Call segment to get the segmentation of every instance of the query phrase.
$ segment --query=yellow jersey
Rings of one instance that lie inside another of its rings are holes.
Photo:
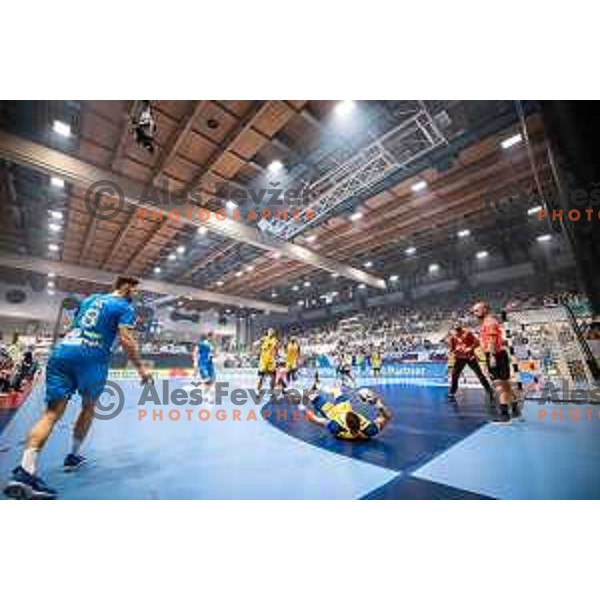
[[[275,367],[277,344],[277,338],[275,337],[266,336],[261,340],[259,363],[259,371],[266,372],[275,372]]]
[[[286,349],[286,369],[295,369],[298,367],[298,363],[300,351],[299,343],[288,342]]]
[[[320,394],[319,401],[313,403],[328,420],[327,427],[328,431],[338,438],[346,440],[354,440],[365,439],[373,437],[379,433],[379,428],[374,422],[353,410],[350,397],[342,393],[339,388],[333,388],[330,392],[333,397],[333,402],[324,400]],[[358,417],[360,421],[360,430],[355,434],[351,433],[347,428],[346,423],[346,415],[350,412],[354,412]]]

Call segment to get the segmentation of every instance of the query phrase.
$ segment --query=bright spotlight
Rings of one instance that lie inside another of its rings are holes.
[[[346,117],[351,114],[354,110],[356,106],[355,102],[351,100],[344,100],[337,103],[335,107],[335,114],[340,117]]]
[[[427,186],[427,182],[423,180],[420,180],[411,186],[412,191],[414,192],[418,192],[423,190],[428,187]]]
[[[279,160],[274,160],[269,164],[268,168],[269,172],[273,173],[277,173],[283,169],[283,163]]]
[[[53,124],[53,128],[54,132],[64,137],[70,137],[71,133],[71,129],[70,125],[56,119]]]
[[[522,140],[523,139],[521,134],[520,133],[512,136],[502,141],[501,142],[500,144],[503,149],[507,149],[515,145],[519,144]]]

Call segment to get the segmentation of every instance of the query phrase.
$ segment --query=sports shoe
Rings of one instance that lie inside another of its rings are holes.
[[[512,407],[512,418],[516,420],[523,420],[522,410],[520,405],[518,404],[517,403],[516,407]]]
[[[83,464],[86,462],[86,458],[82,456],[77,454],[69,453],[65,458],[63,463],[64,467],[64,470],[68,472],[76,470]]]
[[[504,424],[508,425],[511,424],[511,418],[510,414],[502,413],[498,414],[496,414],[492,416],[492,422],[496,424]]]
[[[29,473],[19,466],[13,470],[11,479],[4,490],[4,494],[14,499],[41,499],[50,500],[56,498],[57,492],[45,484],[42,479]]]

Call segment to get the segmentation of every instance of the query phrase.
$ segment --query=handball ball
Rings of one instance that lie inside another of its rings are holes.
[[[375,395],[373,391],[367,388],[360,388],[357,393],[360,400],[366,403],[371,404],[376,404],[377,400],[377,396]]]

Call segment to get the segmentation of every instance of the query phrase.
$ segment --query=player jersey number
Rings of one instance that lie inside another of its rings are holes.
[[[92,329],[96,327],[103,305],[103,301],[97,301],[84,312],[80,320],[80,324],[82,328],[87,329]]]

